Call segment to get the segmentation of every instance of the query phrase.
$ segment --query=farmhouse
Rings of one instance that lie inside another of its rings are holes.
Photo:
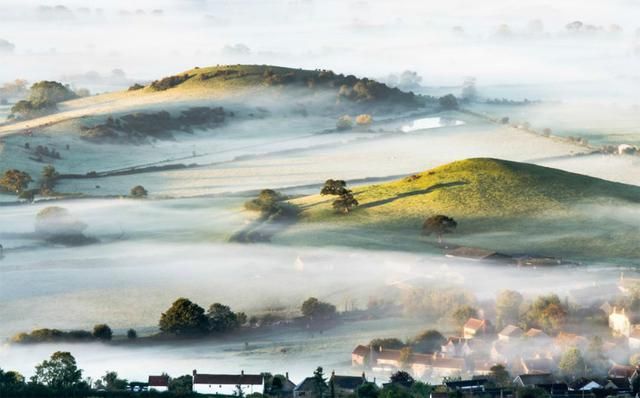
[[[201,374],[194,370],[193,373],[193,391],[202,394],[209,394],[232,395],[238,394],[239,387],[245,395],[256,393],[264,393],[264,377],[260,375],[245,374],[243,370],[240,375],[218,374]]]
[[[625,308],[618,309],[615,305],[609,317],[609,326],[615,336],[624,336],[629,337],[631,330],[631,322],[628,315],[625,312]]]
[[[335,372],[332,372],[329,382],[333,386],[336,396],[342,396],[351,395],[355,393],[358,388],[362,385],[367,382],[364,371],[361,376],[346,376],[336,375]]]
[[[363,345],[358,345],[352,352],[352,366],[364,366],[371,352],[371,348]]]
[[[498,334],[499,341],[500,340],[505,341],[509,341],[513,339],[517,339],[522,337],[524,333],[522,329],[514,325],[508,325],[502,329]]]
[[[169,383],[169,376],[165,374],[158,376],[148,376],[148,390],[154,390],[159,392],[168,391]]]
[[[474,318],[470,318],[463,326],[463,337],[466,339],[471,339],[482,336],[486,334],[490,328],[490,322],[487,320],[483,320]]]

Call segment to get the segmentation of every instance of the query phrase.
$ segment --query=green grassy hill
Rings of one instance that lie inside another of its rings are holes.
[[[315,195],[301,198],[291,201],[302,209],[301,220],[303,224],[316,223],[335,230],[368,231],[368,237],[402,236],[413,239],[419,235],[422,224],[428,216],[443,214],[454,217],[459,223],[457,232],[447,238],[455,243],[514,253],[533,251],[538,254],[592,258],[601,254],[612,257],[631,258],[640,254],[636,243],[640,237],[640,231],[633,222],[626,223],[615,216],[617,206],[629,206],[640,210],[640,187],[617,183],[536,165],[488,158],[474,158],[451,163],[394,182],[353,188],[354,194],[360,205],[349,215],[336,214],[330,206],[335,197]]]
[[[354,194],[360,205],[350,216],[334,215],[330,205],[333,199],[329,197],[313,196],[297,200],[296,203],[304,209],[303,216],[310,220],[324,220],[328,218],[358,221],[374,221],[386,220],[391,224],[415,219],[419,221],[431,214],[444,214],[464,218],[511,217],[558,210],[564,211],[579,203],[607,200],[640,201],[640,187],[611,182],[587,176],[535,165],[488,158],[477,158],[453,162],[394,182],[354,188]]]

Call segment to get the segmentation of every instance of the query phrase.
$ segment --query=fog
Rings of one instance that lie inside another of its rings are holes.
[[[244,210],[244,203],[266,187],[294,196],[316,194],[326,178],[346,179],[350,187],[393,180],[454,161],[478,156],[532,163],[623,183],[640,185],[639,156],[596,153],[603,145],[640,145],[637,86],[640,79],[640,4],[630,0],[541,0],[468,2],[297,0],[145,0],[139,1],[3,0],[0,10],[0,84],[18,79],[57,80],[97,93],[123,89],[197,66],[224,64],[275,64],[371,77],[427,95],[461,94],[463,81],[475,77],[479,102],[464,104],[471,112],[419,110],[411,113],[374,114],[373,126],[335,133],[336,116],[314,111],[316,104],[335,103],[335,96],[307,95],[304,90],[238,99],[183,99],[161,103],[162,96],[86,105],[81,118],[45,123],[42,134],[6,136],[0,142],[0,170],[18,168],[38,177],[45,163],[29,156],[24,144],[51,146],[63,154],[54,164],[59,173],[85,173],[182,164],[188,167],[92,178],[62,178],[55,187],[61,192],[86,194],[87,198],[39,199],[34,203],[17,203],[14,196],[0,194],[0,367],[31,375],[34,365],[58,350],[71,350],[86,375],[95,379],[111,369],[132,381],[165,371],[174,376],[192,372],[289,372],[295,382],[309,375],[316,366],[356,375],[349,358],[353,347],[380,336],[408,339],[424,329],[437,328],[447,336],[459,334],[448,316],[417,311],[411,299],[432,291],[464,291],[490,317],[496,295],[505,288],[522,292],[527,302],[542,294],[555,293],[578,308],[618,298],[618,279],[638,277],[637,258],[630,258],[635,237],[640,238],[640,210],[637,204],[575,201],[565,214],[545,213],[540,218],[450,237],[449,242],[517,254],[547,255],[572,261],[570,266],[522,267],[446,256],[417,232],[321,223],[275,224],[264,227],[274,236],[266,243],[234,243],[232,237],[258,220],[259,214]],[[205,308],[217,301],[250,315],[273,313],[291,318],[299,315],[300,303],[311,295],[336,305],[338,309],[366,309],[373,298],[397,306],[392,316],[347,321],[322,331],[290,327],[257,330],[249,334],[170,343],[145,340],[144,344],[108,343],[10,344],[13,335],[38,328],[87,329],[106,322],[120,338],[132,327],[143,337],[157,333],[159,316],[177,297],[187,297]],[[203,104],[235,111],[237,116],[218,127],[139,144],[93,143],[79,137],[80,125],[101,123],[107,114],[178,109]],[[54,244],[35,233],[36,214],[47,206],[61,206],[86,225],[84,246]],[[125,198],[131,188],[141,183],[150,192],[147,201]],[[608,336],[608,331],[571,324],[570,332]],[[310,109],[304,117],[292,114],[291,106],[300,103]],[[551,138],[522,128],[525,123],[535,130],[551,129]],[[4,120],[11,105],[0,105],[0,119]],[[60,109],[73,113],[78,105],[65,104]],[[510,100],[503,103],[486,103],[487,99]],[[588,144],[567,137],[588,138]],[[509,124],[494,122],[508,116]]]
[[[476,76],[480,85],[545,83],[553,86],[565,82],[590,82],[601,88],[600,97],[619,97],[621,92],[605,88],[623,86],[639,78],[637,72],[639,63],[636,13],[639,5],[626,0],[609,1],[604,8],[600,1],[570,1],[528,0],[515,5],[495,0],[474,5],[461,0],[446,2],[399,1],[392,4],[384,1],[329,1],[303,0],[268,2],[254,0],[232,1],[139,1],[134,4],[120,0],[92,2],[90,6],[80,1],[26,1],[6,0],[0,12],[0,38],[8,42],[0,56],[3,63],[0,81],[9,81],[19,77],[31,80],[63,78],[101,92],[109,86],[125,88],[129,80],[150,80],[198,65],[233,63],[283,64],[291,67],[324,68],[364,76],[379,77],[409,69],[418,72],[426,86],[460,85],[466,76]],[[584,27],[570,32],[565,25],[580,20]],[[114,68],[125,72],[126,79],[112,77]],[[627,92],[623,100],[635,102],[634,92]],[[102,82],[88,81],[84,77],[103,77]],[[578,86],[562,92],[567,96],[578,90]],[[43,63],[49,67],[45,70],[39,67]],[[386,62],[377,62],[383,56]]]

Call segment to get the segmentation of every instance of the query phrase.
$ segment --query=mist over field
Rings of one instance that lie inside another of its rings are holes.
[[[252,0],[3,0],[0,5],[0,370],[16,370],[29,379],[37,365],[56,351],[71,351],[86,376],[96,380],[112,369],[131,382],[166,372],[173,377],[192,373],[288,373],[297,384],[319,367],[347,375],[360,375],[364,369],[381,384],[389,379],[390,371],[351,365],[353,348],[379,338],[397,338],[408,347],[418,334],[433,328],[449,339],[465,333],[456,311],[498,324],[500,294],[507,290],[522,294],[510,322],[526,329],[555,322],[555,313],[528,319],[539,300],[554,298],[550,312],[560,312],[562,319],[546,329],[555,347],[521,338],[510,347],[515,365],[490,353],[498,336],[467,360],[506,364],[513,377],[523,372],[521,359],[545,356],[555,361],[576,344],[559,341],[568,337],[604,346],[597,371],[604,379],[609,365],[632,366],[640,351],[625,334],[608,328],[613,306],[640,314],[640,19],[640,3],[630,0],[524,0],[520,1]],[[210,317],[203,335],[169,331],[160,324],[161,316],[182,296],[207,309],[220,302],[245,318],[226,332],[213,331]],[[330,316],[315,318],[301,307],[311,296],[336,309]],[[104,323],[114,332],[103,342],[91,331]],[[442,378],[419,376],[420,380],[438,385]],[[628,327],[640,334],[633,316]]]

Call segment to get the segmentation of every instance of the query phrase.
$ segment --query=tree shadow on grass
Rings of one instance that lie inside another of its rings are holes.
[[[420,190],[412,191],[399,194],[394,197],[389,198],[381,200],[370,202],[359,206],[360,209],[366,208],[370,208],[390,203],[396,200],[412,196],[418,195],[427,194],[439,189],[447,188],[457,186],[465,185],[469,182],[463,181],[452,181],[454,182],[442,183],[436,184],[427,188]]]

